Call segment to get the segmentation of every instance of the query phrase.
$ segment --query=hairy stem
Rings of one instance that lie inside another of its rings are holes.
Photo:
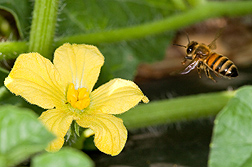
[[[33,14],[32,24],[30,33],[29,48],[28,52],[37,52],[48,58],[52,57],[53,46],[53,42],[57,17],[57,15],[59,0],[36,0],[34,9]]]

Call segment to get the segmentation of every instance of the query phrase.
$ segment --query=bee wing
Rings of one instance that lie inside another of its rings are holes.
[[[221,28],[217,33],[215,36],[214,40],[207,46],[212,50],[215,50],[216,48],[216,41],[221,35],[224,29],[225,28]]]
[[[196,60],[196,58],[189,64],[188,64],[180,74],[186,74],[190,72],[192,70],[198,65],[199,61],[198,57]]]
[[[211,50],[215,50],[217,48],[216,43],[217,38],[213,40],[208,46]]]

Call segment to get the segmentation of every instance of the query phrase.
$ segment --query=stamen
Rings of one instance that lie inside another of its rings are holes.
[[[72,106],[73,107],[78,109],[81,110],[88,107],[90,103],[89,93],[88,92],[86,88],[79,88],[77,91],[74,87],[74,84],[72,83],[70,83],[68,88],[67,95],[67,100]]]

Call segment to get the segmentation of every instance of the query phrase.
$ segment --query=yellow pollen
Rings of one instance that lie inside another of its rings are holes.
[[[68,88],[67,95],[67,100],[72,106],[73,107],[78,109],[81,110],[89,106],[90,102],[89,94],[86,88],[79,88],[77,91],[74,87],[74,84],[72,83],[70,83]]]

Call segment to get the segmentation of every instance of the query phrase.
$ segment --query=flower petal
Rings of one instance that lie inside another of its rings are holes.
[[[134,82],[126,80],[120,79],[114,79],[101,86],[95,90],[90,94],[91,102],[87,112],[94,113],[99,113],[118,114],[122,113],[128,110],[138,104],[141,100],[146,103],[149,101],[147,97],[143,95],[143,94],[139,88]]]
[[[53,110],[48,110],[45,112],[43,112],[39,118],[48,130],[55,134],[57,138],[51,142],[46,150],[49,151],[57,151],[63,146],[64,142],[64,137],[66,134],[71,124],[73,119],[73,115],[69,114],[69,112],[63,110],[55,109],[51,109]]]
[[[59,101],[65,97],[64,93],[65,91],[60,84],[60,76],[59,74],[51,62],[51,61],[43,57],[37,53],[29,53],[27,54],[21,54],[17,59],[12,70],[9,75],[5,80],[4,84],[9,90],[17,95],[19,95],[26,99],[30,103],[38,105],[44,108],[49,109],[62,104],[62,101]]]
[[[122,120],[112,115],[104,114],[97,114],[93,115],[83,114],[81,118],[75,121],[81,126],[85,128],[89,128],[93,130],[95,132],[95,136],[94,141],[97,148],[101,151],[107,154],[109,154],[113,156],[119,154],[123,148],[126,142],[127,138],[127,131],[124,125]]]
[[[100,72],[100,69],[104,62],[104,58],[103,56],[95,46],[87,45],[82,44],[82,45],[73,44],[73,45],[67,43],[55,50],[54,59],[54,63],[56,67],[61,74],[63,77],[64,75],[64,82],[66,88],[70,82],[74,84],[76,89],[84,87],[87,88],[89,93],[92,91],[93,87],[97,80]]]

